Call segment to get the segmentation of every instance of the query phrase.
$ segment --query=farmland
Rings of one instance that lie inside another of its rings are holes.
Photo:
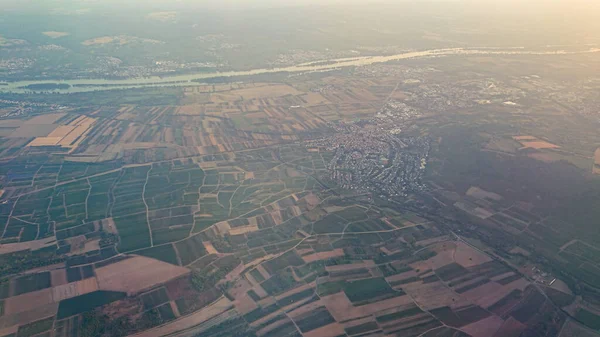
[[[52,97],[63,105],[60,110],[0,119],[0,331],[35,336],[165,335],[182,333],[203,336],[455,336],[465,337],[556,336],[561,331],[597,330],[600,237],[592,225],[596,219],[597,181],[589,171],[597,145],[594,129],[575,140],[561,131],[559,122],[546,121],[542,111],[522,111],[504,103],[531,96],[550,103],[555,100],[525,89],[539,86],[540,79],[489,80],[473,58],[468,62],[434,58],[403,65],[392,63],[333,72],[235,82],[200,83],[180,88],[102,91]],[[93,47],[131,41],[117,36],[90,40]],[[385,192],[391,185],[401,187],[402,194]],[[580,120],[551,110],[572,124]],[[462,77],[461,73],[476,72],[478,80]],[[527,70],[537,64],[526,58]]]
[[[37,191],[20,190],[23,196],[10,200],[13,208],[7,228],[35,228],[35,237],[24,239],[23,230],[15,231],[18,244],[34,243],[55,233],[55,249],[76,254],[64,258],[64,276],[48,272],[14,280],[15,287],[9,295],[19,297],[48,289],[56,293],[60,287],[91,279],[97,286],[51,299],[52,312],[60,322],[93,315],[108,315],[110,324],[117,324],[119,312],[137,312],[140,318],[125,329],[136,332],[161,323],[164,329],[178,330],[179,316],[205,311],[223,294],[230,302],[229,308],[206,321],[198,320],[193,325],[199,331],[208,331],[214,319],[227,321],[243,316],[246,330],[274,336],[294,332],[316,336],[338,333],[357,334],[370,331],[417,334],[446,326],[464,327],[490,316],[481,305],[492,307],[513,289],[524,289],[527,283],[517,273],[492,282],[493,276],[509,272],[504,267],[491,265],[491,258],[444,234],[438,227],[410,213],[390,213],[375,206],[367,208],[329,193],[311,177],[324,163],[320,157],[293,146],[287,145],[275,150],[288,156],[283,160],[307,163],[300,166],[284,167],[273,160],[274,149],[265,149],[144,164],[132,164],[117,168],[105,164],[77,163],[50,169],[43,166],[37,172],[49,172],[59,184]],[[16,315],[17,309],[9,296],[6,315]],[[409,225],[395,225],[399,219],[412,219]],[[499,322],[504,322],[506,316],[493,316]],[[294,323],[281,316],[287,311]],[[38,215],[39,207],[49,210]],[[362,317],[361,323],[351,321]]]
[[[162,323],[162,329],[178,330],[179,316],[207,312],[207,321],[197,320],[193,326],[198,331],[210,331],[213,320],[229,321],[243,316],[244,329],[274,336],[294,332],[316,336],[338,333],[358,334],[371,331],[417,334],[446,326],[463,327],[490,316],[480,305],[492,306],[512,289],[525,289],[527,282],[516,274],[506,276],[495,282],[490,279],[509,270],[492,262],[491,258],[452,238],[432,223],[411,213],[385,211],[374,205],[367,208],[356,202],[331,194],[320,185],[311,183],[314,167],[302,174],[303,167],[281,168],[281,164],[271,163],[274,149],[262,149],[213,158],[205,156],[148,164],[137,164],[120,168],[92,169],[93,175],[84,179],[76,178],[98,164],[77,164],[65,172],[72,176],[66,183],[15,199],[13,215],[30,221],[37,218],[35,211],[28,214],[26,205],[42,204],[53,212],[43,214],[45,222],[53,221],[57,229],[56,249],[82,253],[66,257],[62,274],[54,271],[16,279],[8,299],[7,314],[35,309],[16,307],[11,298],[47,290],[51,293],[78,282],[93,282],[94,286],[48,299],[58,320],[91,319],[90,315],[107,315],[107,326],[118,323],[118,312],[137,312],[140,318],[125,329],[133,333]],[[312,163],[315,156],[292,145],[276,152],[297,155]],[[206,311],[223,298],[230,304],[212,315]],[[70,221],[69,209],[81,202],[83,211],[74,215],[81,223]],[[495,289],[484,293],[491,299],[485,301],[476,296],[480,288]],[[402,219],[410,219],[410,225],[393,225]],[[90,198],[101,195],[105,197],[89,203]],[[185,196],[193,195],[194,203]],[[503,323],[505,318],[493,316]]]

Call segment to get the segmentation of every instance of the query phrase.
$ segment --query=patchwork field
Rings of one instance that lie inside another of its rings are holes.
[[[5,290],[0,328],[17,329],[55,315],[55,334],[94,329],[86,323],[90,315],[106,315],[108,324],[117,324],[124,315],[137,317],[126,330],[132,335],[156,326],[142,335],[161,335],[183,331],[207,335],[232,329],[255,332],[257,336],[352,336],[367,333],[416,336],[430,333],[456,334],[455,328],[474,337],[504,336],[502,331],[522,330],[535,323],[540,315],[559,315],[518,271],[415,213],[381,208],[360,196],[355,199],[336,196],[317,177],[325,170],[330,155],[295,145],[283,145],[204,155],[196,153],[184,159],[164,159],[147,163],[148,158],[122,165],[68,161],[58,164],[43,162],[24,171],[19,166],[6,167],[19,172],[5,188],[3,245],[4,275],[39,267],[38,261],[46,261],[32,279],[15,278]],[[64,118],[52,133],[66,138],[83,124],[86,128],[84,140],[67,157],[85,155],[94,140],[115,134],[114,121],[104,124],[101,110],[89,116]],[[473,186],[466,193],[474,200],[501,202],[503,197]],[[528,214],[510,209],[490,217],[499,222],[517,221]],[[130,122],[122,135],[131,139],[143,136],[145,127]],[[173,107],[148,109],[155,119],[175,116]],[[585,248],[574,243],[564,247],[565,254],[578,252]],[[243,95],[261,95],[259,90],[243,88]],[[117,110],[120,115],[135,112],[136,106]],[[16,264],[26,256],[29,264]],[[286,95],[289,87],[278,88]]]
[[[512,138],[522,144],[523,148],[540,149],[556,149],[561,147],[533,136],[516,136]]]
[[[595,186],[588,166],[598,142],[539,125],[541,112],[525,109],[527,99],[546,102],[557,98],[525,95],[524,90],[490,78],[492,69],[475,74],[452,57],[412,60],[418,67],[394,63],[322,73],[289,74],[230,83],[186,83],[194,86],[138,90],[95,91],[71,96],[78,104],[49,105],[0,120],[0,336],[50,337],[127,335],[138,336],[283,337],[358,336],[463,337],[550,336],[591,333],[578,324],[596,327],[600,309],[587,302],[596,298],[593,286],[600,281],[598,234],[589,228],[598,214],[589,214],[575,227],[553,212],[572,200],[594,205],[594,190],[574,188]],[[112,48],[122,51],[136,44],[160,43],[124,35],[88,39],[84,49]],[[364,187],[341,181],[338,176],[379,176],[390,170],[389,177]],[[380,192],[393,184],[406,189],[407,194],[385,195]],[[450,80],[439,68],[450,67],[453,74],[470,74],[459,81]],[[171,14],[155,14],[145,19],[175,21],[179,19]],[[552,166],[570,178],[557,183]],[[594,174],[600,172],[600,151],[595,152]],[[581,179],[569,174],[583,167],[588,175]],[[506,73],[507,82],[515,82],[523,76]],[[568,115],[557,114],[555,120],[573,122]],[[342,170],[334,169],[339,161],[351,162]],[[61,38],[60,32],[47,32],[49,38]],[[573,151],[573,144],[584,144],[585,150]],[[507,56],[503,62],[511,65],[517,58]],[[363,159],[377,163],[363,168]],[[381,153],[380,145],[395,144]],[[383,121],[398,123],[392,130]],[[586,136],[598,133],[591,127]],[[416,148],[423,156],[412,156]]]
[[[85,140],[85,135],[96,121],[96,119],[82,116],[65,125],[60,125],[46,136],[44,137],[37,137],[27,145],[32,147],[41,146],[58,146],[70,149],[70,151],[74,150],[78,145],[80,143]]]

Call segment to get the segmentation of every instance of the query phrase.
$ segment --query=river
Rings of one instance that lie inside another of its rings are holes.
[[[293,73],[328,71],[346,67],[363,66],[406,59],[451,56],[456,55],[460,56],[479,55],[560,55],[594,53],[600,52],[600,48],[594,48],[578,51],[553,50],[549,51],[531,51],[521,48],[489,49],[474,49],[452,48],[410,52],[386,56],[370,56],[336,59],[317,61],[279,68],[259,69],[240,71],[232,71],[165,76],[161,77],[157,76],[140,78],[112,80],[98,79],[50,80],[8,82],[0,84],[0,92],[7,92],[22,93],[30,90],[20,88],[35,84],[45,84],[56,83],[72,85],[67,89],[52,90],[53,92],[66,93],[85,92],[99,90],[122,89],[169,86],[194,86],[200,84],[192,80],[207,80],[222,77],[230,77],[247,76],[282,72]]]

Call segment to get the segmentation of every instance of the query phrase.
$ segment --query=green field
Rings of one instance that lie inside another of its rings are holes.
[[[92,310],[96,308],[115,301],[120,300],[126,297],[126,293],[107,291],[96,291],[91,293],[75,297],[61,301],[59,305],[57,317],[60,319],[68,317]]]
[[[165,288],[160,288],[153,291],[142,295],[141,298],[144,309],[147,310],[156,307],[165,303],[169,301],[169,298]]]
[[[267,271],[271,274],[277,273],[281,270],[290,266],[300,266],[304,264],[304,262],[294,251],[290,251],[278,257],[267,262],[263,265]]]
[[[246,321],[250,323],[259,320],[259,319],[280,309],[279,305],[274,304],[266,307],[260,307],[244,315],[243,317]]]
[[[312,296],[315,294],[315,289],[310,288],[289,296],[288,296],[277,301],[278,304],[283,307]]]
[[[145,213],[131,215],[122,217],[114,218],[116,226],[119,232],[120,240],[119,249],[121,252],[125,252],[145,248],[150,246],[150,233],[149,231]]]
[[[176,318],[171,306],[169,303],[165,303],[157,308],[157,309],[160,314],[162,320],[166,322],[170,321]]]
[[[36,335],[50,330],[53,327],[54,317],[49,318],[33,322],[19,327],[16,337],[28,337]]]
[[[136,254],[156,259],[169,263],[176,265],[179,265],[174,247],[170,244],[165,244],[167,245],[158,246],[137,251],[136,250]]]
[[[326,307],[322,307],[314,310],[307,316],[296,322],[299,329],[304,333],[308,332],[335,322],[335,320],[328,311]]]
[[[581,308],[577,310],[575,318],[582,323],[587,326],[595,330],[596,330],[600,331],[600,316],[593,313],[585,309]]]
[[[264,290],[269,294],[273,296],[284,292],[292,288],[298,284],[295,280],[291,272],[287,269],[274,275],[270,278],[261,284]]]
[[[15,295],[18,295],[43,289],[51,287],[51,283],[50,272],[45,272],[43,273],[38,273],[20,277],[14,281],[15,289]]]
[[[176,243],[175,247],[179,253],[181,260],[182,265],[186,266],[207,254],[206,249],[205,249],[200,236],[197,235]]]
[[[68,268],[66,269],[67,277],[67,281],[70,282],[75,282],[81,280],[82,278],[81,272],[79,267],[75,267],[73,268]]]
[[[396,293],[387,283],[384,278],[371,278],[373,279],[368,279],[346,282],[344,285],[344,291],[351,302],[358,303],[374,299],[375,298],[386,295],[390,295]]]

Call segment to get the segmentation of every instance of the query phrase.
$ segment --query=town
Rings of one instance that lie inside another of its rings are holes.
[[[345,189],[363,192],[374,192],[387,197],[405,196],[410,192],[415,192],[423,189],[422,177],[425,169],[430,148],[430,140],[426,137],[407,137],[402,135],[402,130],[408,121],[418,118],[419,114],[417,110],[403,103],[390,100],[370,119],[347,123],[339,123],[331,126],[335,131],[334,135],[309,142],[307,146],[323,148],[334,153],[333,157],[328,166],[328,179]]]

